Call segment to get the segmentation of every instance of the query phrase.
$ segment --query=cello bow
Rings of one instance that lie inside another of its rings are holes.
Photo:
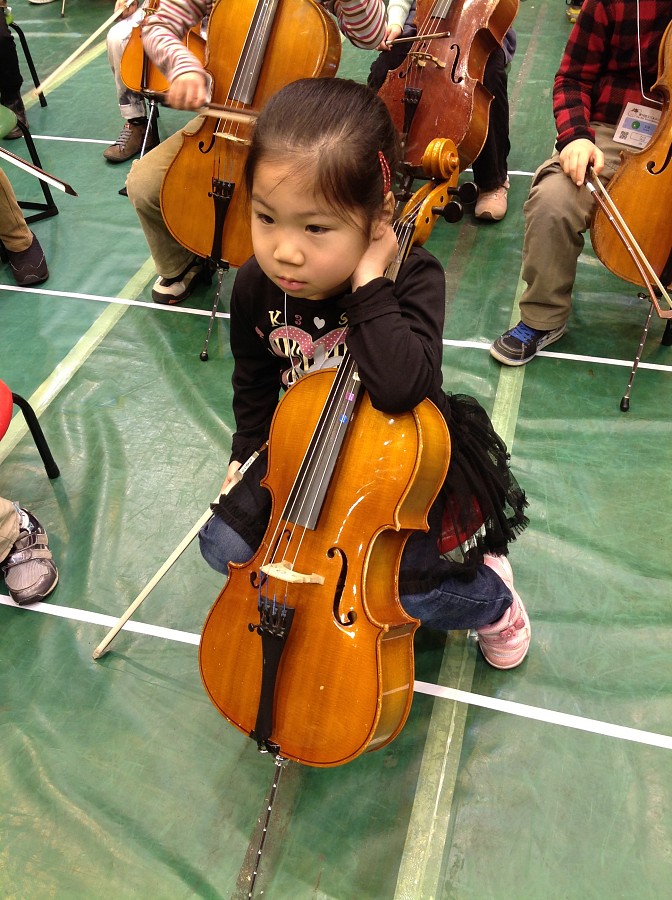
[[[68,57],[46,78],[31,91],[34,96],[39,97],[44,94],[45,90],[53,84],[60,74],[86,50],[94,40],[126,12],[137,0],[126,0],[122,8],[116,11],[107,19]]]
[[[74,189],[67,183],[46,172],[39,167],[29,163],[11,152],[0,147],[0,159],[3,159],[57,189],[73,196],[78,196]]]

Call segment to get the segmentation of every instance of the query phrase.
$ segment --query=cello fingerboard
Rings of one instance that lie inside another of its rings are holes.
[[[252,105],[262,66],[264,62],[266,49],[271,33],[273,24],[277,10],[279,0],[269,0],[269,2],[258,3],[249,30],[232,83],[229,100],[247,105]]]

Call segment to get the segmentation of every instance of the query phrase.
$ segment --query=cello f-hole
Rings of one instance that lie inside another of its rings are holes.
[[[348,565],[346,556],[340,548],[336,547],[332,547],[327,552],[327,556],[331,558],[337,555],[341,558],[341,571],[337,583],[334,597],[333,608],[333,616],[338,625],[345,627],[353,625],[357,617],[354,610],[349,610],[344,614],[340,609],[341,602],[347,574]]]
[[[663,173],[667,168],[669,164],[672,157],[672,145],[670,145],[667,152],[666,157],[661,167],[657,172],[655,169],[655,160],[651,160],[646,164],[646,168],[649,173],[653,175],[659,175]]]
[[[454,58],[450,77],[453,84],[460,84],[464,80],[462,76],[458,77],[455,77],[461,54],[460,48],[458,44],[452,44],[450,47],[451,50],[455,50],[455,56]]]

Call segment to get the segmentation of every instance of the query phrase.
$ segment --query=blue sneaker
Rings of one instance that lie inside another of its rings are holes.
[[[501,363],[512,366],[518,366],[523,365],[532,360],[539,350],[561,338],[566,329],[566,324],[551,330],[539,330],[527,326],[521,321],[513,328],[507,331],[494,341],[490,348],[490,354]]]

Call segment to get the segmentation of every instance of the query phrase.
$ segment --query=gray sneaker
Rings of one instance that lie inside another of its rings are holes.
[[[538,351],[561,338],[566,329],[566,323],[553,330],[541,330],[532,328],[526,325],[521,321],[513,328],[507,331],[494,341],[490,348],[490,354],[501,363],[511,366],[519,366],[525,364],[534,358]]]
[[[18,604],[23,605],[33,603],[43,599],[53,591],[58,581],[58,573],[48,546],[48,538],[45,530],[33,515],[25,510],[21,510],[28,518],[27,527],[22,527],[18,538],[7,557],[0,564],[0,568],[11,597]]]

